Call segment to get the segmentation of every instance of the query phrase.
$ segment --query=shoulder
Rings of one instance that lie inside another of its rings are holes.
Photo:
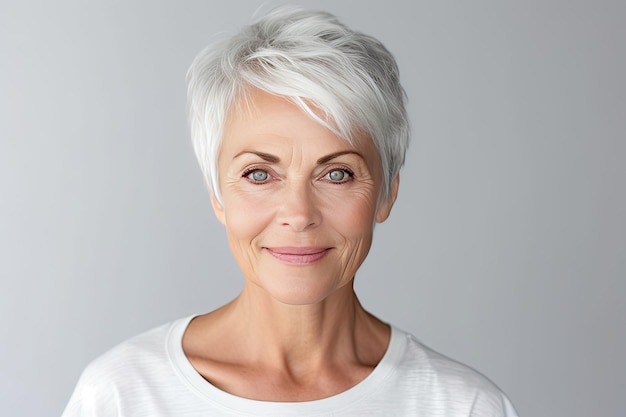
[[[170,363],[167,344],[176,342],[171,340],[176,337],[176,331],[184,328],[189,319],[182,319],[158,327],[126,340],[95,359],[84,369],[65,411],[64,416],[74,416],[85,415],[86,411],[91,409],[104,410],[102,415],[118,415],[112,412],[118,410],[130,392],[143,395],[152,388],[156,381],[171,381],[177,379]],[[104,411],[112,411],[109,414]]]
[[[401,330],[394,329],[398,337],[404,340],[405,348],[398,364],[398,371],[407,380],[412,381],[413,386],[408,388],[434,408],[444,407],[453,409],[471,416],[504,416],[513,417],[517,415],[505,394],[488,378],[476,370],[464,364],[450,358],[428,347],[422,343],[414,336]]]
[[[96,378],[99,376],[107,376],[111,377],[122,374],[128,377],[128,371],[138,372],[143,368],[148,368],[163,361],[166,356],[166,342],[169,331],[176,322],[172,322],[147,331],[131,338],[119,344],[92,361],[85,369],[83,373],[83,377]]]

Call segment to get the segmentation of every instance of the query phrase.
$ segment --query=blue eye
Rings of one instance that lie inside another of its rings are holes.
[[[353,174],[349,171],[345,169],[336,169],[329,171],[323,178],[327,180],[336,183],[341,183],[345,182],[351,178]]]
[[[244,176],[247,178],[251,181],[255,183],[261,183],[266,182],[269,178],[270,180],[270,176],[268,172],[261,169],[252,169],[254,170],[244,172]]]

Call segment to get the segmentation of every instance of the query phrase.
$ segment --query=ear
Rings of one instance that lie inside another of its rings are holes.
[[[389,195],[387,196],[386,200],[381,203],[377,210],[376,215],[376,222],[381,223],[385,221],[388,217],[395,202],[398,194],[399,184],[399,173],[395,178],[389,191]]]
[[[211,192],[210,195],[211,203],[215,214],[218,220],[223,224],[225,224],[225,212],[224,208],[220,202],[216,199],[215,195]]]

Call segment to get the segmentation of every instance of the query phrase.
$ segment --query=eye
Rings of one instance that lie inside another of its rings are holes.
[[[249,170],[244,172],[243,175],[245,177],[249,180],[254,183],[263,183],[268,181],[271,177],[269,173],[266,171],[258,168],[256,169]]]
[[[324,179],[333,183],[342,183],[347,181],[354,176],[352,172],[346,169],[333,169],[327,173],[323,178]]]

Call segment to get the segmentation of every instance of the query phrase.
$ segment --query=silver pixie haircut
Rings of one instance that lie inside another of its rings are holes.
[[[394,180],[404,162],[409,136],[409,129],[405,105],[405,93],[399,81],[398,67],[391,53],[376,39],[348,28],[329,13],[289,8],[280,8],[270,13],[227,40],[210,45],[195,58],[187,74],[188,88],[188,109],[193,147],[206,180],[216,199],[221,203],[217,163],[226,117],[232,106],[248,102],[250,90],[256,89],[287,98],[299,106],[318,122],[330,129],[341,138],[353,144],[359,134],[365,134],[371,138],[380,155],[384,185],[379,202],[387,196]]]

